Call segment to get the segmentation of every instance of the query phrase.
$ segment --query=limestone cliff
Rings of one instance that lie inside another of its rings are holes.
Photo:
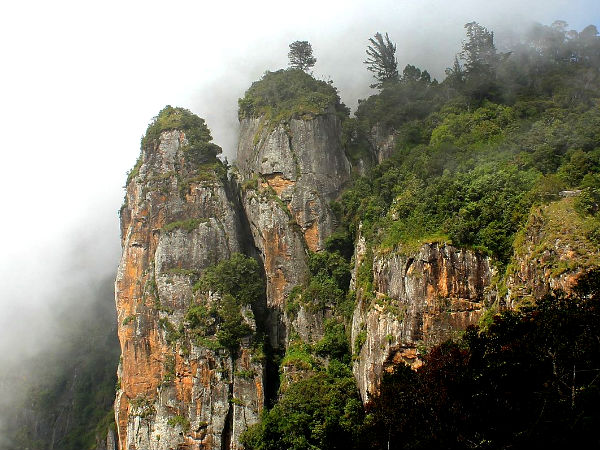
[[[403,362],[418,368],[420,351],[454,336],[468,326],[477,324],[485,305],[489,305],[493,297],[491,281],[494,272],[489,259],[473,252],[459,249],[449,245],[433,243],[422,245],[418,251],[408,254],[399,252],[377,255],[372,259],[365,256],[366,249],[363,240],[359,239],[355,256],[357,260],[357,271],[360,265],[366,264],[365,271],[372,274],[373,292],[365,292],[361,286],[356,286],[358,291],[357,302],[352,321],[352,340],[355,351],[354,373],[363,401],[367,401],[377,390],[381,376],[386,367]]]
[[[203,294],[194,291],[193,286],[206,267],[244,249],[235,194],[227,179],[225,166],[216,159],[201,161],[192,151],[186,132],[174,129],[162,132],[143,146],[140,158],[128,181],[125,203],[121,211],[121,221],[123,253],[116,280],[116,300],[122,357],[119,369],[119,386],[115,406],[119,449],[163,449],[238,448],[238,436],[248,424],[256,421],[263,404],[263,376],[262,361],[252,358],[252,332],[245,341],[236,356],[226,349],[210,347],[190,338],[184,326],[187,309]],[[256,329],[252,314],[245,314],[250,329]],[[198,134],[198,130],[190,130],[187,134]]]
[[[335,224],[329,202],[337,197],[350,175],[350,166],[340,143],[341,131],[340,119],[332,110],[324,114],[304,119],[292,119],[287,123],[278,123],[271,127],[265,117],[245,118],[240,121],[240,138],[236,163],[239,171],[244,209],[249,221],[253,239],[263,261],[267,280],[267,304],[271,311],[271,342],[274,347],[285,345],[289,321],[283,317],[286,299],[292,287],[303,283],[307,275],[306,252],[323,250],[325,240],[333,231]]]

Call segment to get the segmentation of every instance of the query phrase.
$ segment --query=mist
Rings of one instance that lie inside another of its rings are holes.
[[[167,104],[184,107],[206,119],[216,143],[223,147],[225,158],[234,161],[237,142],[237,99],[266,71],[287,67],[288,44],[297,39],[311,42],[317,62],[313,74],[318,78],[333,81],[345,103],[354,110],[359,99],[370,95],[372,78],[363,63],[369,38],[376,32],[387,32],[396,45],[399,68],[411,63],[440,80],[461,46],[465,22],[476,21],[494,31],[500,45],[534,22],[549,24],[561,18],[576,30],[600,21],[596,0],[469,1],[309,1],[288,7],[277,1],[211,5],[189,1],[159,2],[16,2],[2,7],[0,33],[5,71],[0,76],[3,172],[0,183],[4,195],[0,230],[4,238],[0,272],[3,288],[0,298],[0,390],[4,398],[0,414],[0,444],[2,448],[2,423],[12,413],[9,406],[22,397],[22,379],[36,377],[31,371],[37,358],[65,345],[66,330],[85,325],[99,306],[110,312],[115,306],[108,286],[116,273],[120,250],[118,215],[127,171],[133,166],[139,152],[139,140],[154,115]]]

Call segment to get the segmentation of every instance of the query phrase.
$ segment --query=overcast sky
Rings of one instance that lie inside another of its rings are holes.
[[[166,104],[185,107],[205,118],[216,140],[230,160],[234,157],[237,134],[237,100],[264,71],[286,67],[288,44],[295,40],[310,40],[317,58],[315,76],[333,80],[346,104],[354,108],[357,98],[369,96],[370,75],[362,63],[368,38],[378,31],[388,32],[397,46],[399,65],[414,64],[440,77],[460,47],[465,23],[475,20],[502,35],[536,21],[547,24],[562,18],[578,31],[590,23],[600,25],[599,0],[501,0],[325,1],[303,0],[299,2],[265,1],[240,2],[222,1],[35,1],[19,0],[0,5],[0,59],[1,201],[0,230],[3,244],[0,256],[0,352],[8,346],[19,351],[35,351],[41,341],[33,330],[44,330],[44,317],[64,289],[72,289],[74,273],[85,286],[115,271],[120,249],[117,212],[123,197],[122,185],[139,152],[139,140],[151,118]],[[84,266],[73,272],[73,257],[80,252],[85,253]],[[23,310],[36,311],[36,319],[23,316]]]

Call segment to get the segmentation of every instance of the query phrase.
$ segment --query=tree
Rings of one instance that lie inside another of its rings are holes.
[[[509,56],[509,54],[498,53],[494,44],[494,34],[486,28],[475,22],[470,22],[465,25],[467,39],[463,41],[462,50],[459,56],[464,62],[464,66],[465,92],[469,98],[478,103],[486,99],[497,99],[499,95],[499,87],[496,81],[496,76],[497,70],[501,62]]]
[[[398,81],[398,76],[397,61],[395,55],[396,49],[396,45],[391,42],[387,33],[384,38],[380,33],[376,33],[374,38],[369,39],[370,44],[366,51],[368,58],[364,61],[369,71],[373,72],[377,83],[372,84],[371,87],[381,89],[385,83],[389,82]]]
[[[483,73],[490,74],[494,72],[497,66],[501,56],[497,52],[494,43],[494,33],[475,22],[471,22],[464,25],[467,32],[467,40],[463,42],[463,48],[460,54],[461,59],[465,61],[465,68],[467,73]]]
[[[289,60],[289,66],[294,69],[298,69],[306,71],[314,66],[316,62],[316,58],[313,57],[312,48],[311,44],[307,41],[295,41],[289,45],[290,50],[288,54]]]
[[[431,83],[431,77],[427,70],[422,71],[418,68],[410,64],[404,67],[402,78],[402,81],[407,82],[422,82],[427,84]]]
[[[464,82],[464,71],[457,57],[455,57],[453,67],[449,68],[446,68],[445,72],[447,76],[446,82],[450,87],[455,88],[460,88]]]

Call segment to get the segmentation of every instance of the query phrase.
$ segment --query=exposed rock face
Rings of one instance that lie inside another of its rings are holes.
[[[575,211],[574,204],[577,191],[562,191],[569,192],[568,196],[561,193],[564,199],[534,208],[524,229],[520,232],[515,241],[514,261],[507,271],[507,292],[505,300],[508,307],[516,307],[520,304],[533,302],[551,292],[558,290],[569,293],[576,284],[579,277],[589,269],[600,265],[600,247],[587,238],[586,225],[581,216]]]
[[[373,284],[375,298],[359,294],[352,324],[352,337],[353,347],[359,350],[353,369],[363,401],[367,401],[377,390],[382,373],[389,366],[403,361],[416,367],[420,364],[418,347],[439,344],[479,320],[484,305],[489,303],[495,294],[489,289],[493,272],[489,259],[470,251],[461,250],[451,246],[433,243],[423,245],[416,253],[408,255],[393,253],[376,256],[373,260]],[[357,249],[356,256],[364,255],[364,250]],[[359,237],[358,246],[362,245]]]
[[[329,204],[338,194],[350,175],[350,165],[340,144],[341,127],[339,118],[333,112],[307,120],[293,119],[287,124],[278,124],[271,128],[264,118],[246,118],[241,121],[240,141],[238,149],[237,166],[241,177],[243,203],[254,241],[263,261],[267,280],[267,304],[271,312],[271,342],[274,347],[285,345],[289,322],[284,316],[285,301],[292,287],[302,283],[306,278],[308,271],[306,261],[307,250],[316,251],[323,249],[325,240],[334,229],[334,218]]]
[[[263,404],[263,364],[251,357],[250,340],[242,345],[235,359],[227,350],[211,350],[184,339],[181,326],[194,295],[192,286],[206,267],[244,249],[240,221],[235,203],[237,197],[230,187],[220,163],[200,165],[188,161],[184,149],[187,142],[184,132],[170,131],[161,133],[159,141],[142,150],[140,170],[128,181],[125,205],[121,212],[122,243],[123,253],[116,280],[116,298],[122,359],[119,369],[120,386],[115,405],[119,449],[164,449],[239,448],[239,435],[248,425],[256,421]],[[248,320],[255,330],[254,320],[250,314]]]
[[[369,140],[373,149],[377,162],[380,163],[389,158],[392,154],[395,148],[396,138],[393,132],[378,124],[372,127],[369,137]]]
[[[116,282],[116,297],[123,358],[119,368],[120,386],[115,404],[119,449],[238,449],[241,432],[259,419],[266,390],[263,357],[257,353],[256,330],[265,331],[273,348],[285,349],[290,343],[290,334],[311,345],[323,338],[325,322],[334,316],[333,304],[310,309],[310,302],[287,303],[292,289],[308,280],[308,251],[320,251],[336,226],[329,202],[337,197],[350,176],[350,165],[340,145],[340,121],[333,112],[308,120],[293,119],[287,124],[270,125],[264,118],[246,118],[241,121],[236,184],[228,180],[221,163],[194,165],[185,158],[186,134],[176,131],[164,132],[154,146],[143,150],[140,167],[128,183],[126,203],[121,213],[123,254]],[[422,350],[452,337],[479,320],[484,308],[497,298],[490,258],[445,244],[429,243],[408,254],[398,251],[374,254],[360,232],[355,245],[351,290],[357,291],[357,301],[352,320],[351,340],[355,358],[353,371],[364,402],[377,392],[383,372],[401,361],[418,368]],[[516,264],[509,276],[509,307],[511,291],[538,296],[557,287],[566,289],[581,272],[583,259],[596,266],[600,260],[599,248],[555,236],[582,236],[573,211],[573,197],[542,208],[530,218],[515,255]],[[218,305],[222,300],[216,293],[197,292],[192,288],[207,267],[237,252],[258,253],[266,279],[266,305],[243,305],[242,314],[250,332],[235,351],[216,347],[206,341],[190,339],[185,319],[190,304]],[[282,388],[309,375],[311,368],[297,364],[281,365]],[[388,157],[394,145],[393,137],[375,128],[374,133],[379,161]]]

